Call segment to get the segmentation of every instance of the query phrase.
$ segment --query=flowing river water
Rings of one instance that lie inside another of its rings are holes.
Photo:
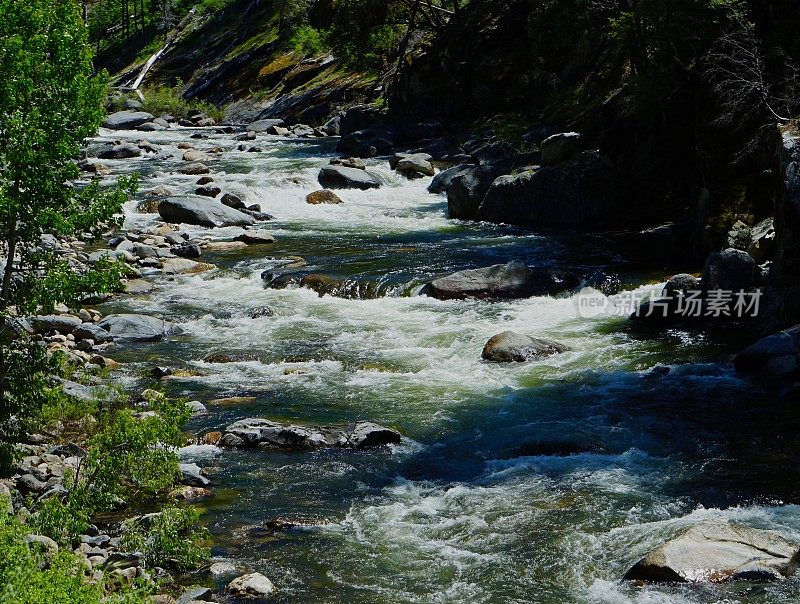
[[[260,417],[301,424],[346,424],[365,419],[393,427],[405,435],[402,445],[371,451],[333,450],[286,452],[188,447],[182,455],[213,471],[215,497],[200,504],[214,543],[213,556],[270,576],[288,602],[338,602],[735,603],[800,602],[800,580],[771,585],[673,586],[635,587],[618,580],[638,558],[682,527],[707,517],[734,520],[800,540],[800,508],[787,502],[797,501],[798,418],[787,402],[735,376],[728,359],[735,346],[725,334],[713,337],[677,330],[642,337],[622,317],[580,318],[573,298],[535,298],[511,301],[439,301],[415,294],[427,279],[454,271],[517,260],[531,265],[615,270],[629,292],[663,278],[638,270],[601,237],[537,233],[507,227],[448,220],[445,199],[426,192],[430,179],[406,180],[377,159],[370,164],[389,184],[375,191],[340,191],[343,205],[307,205],[304,195],[319,188],[315,176],[333,155],[335,142],[258,138],[262,153],[240,153],[232,135],[210,134],[208,139],[190,141],[200,150],[221,145],[226,151],[210,166],[218,187],[243,196],[277,218],[264,226],[278,238],[278,244],[205,257],[219,268],[193,276],[150,276],[157,289],[146,295],[119,298],[103,306],[102,311],[154,314],[181,323],[185,334],[166,343],[121,347],[112,354],[126,364],[120,378],[130,389],[152,386],[146,370],[155,363],[179,370],[161,383],[168,393],[204,401],[211,414],[191,421],[190,431],[217,430],[242,417]],[[376,284],[379,295],[368,300],[323,296],[304,288],[270,289],[263,284],[260,273],[299,255],[314,272]],[[142,192],[161,184],[180,194],[194,191],[196,177],[177,175],[181,152],[175,147],[193,132],[182,129],[146,136],[176,158],[108,161],[116,173],[140,171]],[[506,329],[563,342],[573,351],[531,364],[489,364],[480,359],[486,339]],[[136,199],[126,206],[126,227],[143,228],[158,222],[158,215],[136,213]],[[184,227],[191,234],[227,239],[240,230]],[[101,139],[140,140],[141,132],[101,133]],[[251,310],[268,306],[275,315],[249,319]],[[269,528],[280,518],[302,526]],[[225,397],[246,397],[226,404],[210,402]]]

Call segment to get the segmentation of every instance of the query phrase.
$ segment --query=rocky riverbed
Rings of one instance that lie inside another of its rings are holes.
[[[183,484],[174,497],[201,502],[213,540],[213,563],[184,601],[277,594],[286,601],[524,601],[537,592],[543,602],[715,602],[727,598],[750,603],[790,601],[800,595],[788,558],[800,539],[800,515],[780,500],[796,500],[792,458],[775,433],[790,437],[799,426],[789,397],[736,374],[729,356],[742,347],[737,335],[711,335],[679,323],[645,337],[624,314],[588,316],[580,312],[579,291],[587,285],[618,301],[663,288],[667,275],[640,269],[603,236],[543,233],[451,219],[460,186],[472,183],[463,173],[456,187],[441,184],[463,150],[424,151],[358,159],[334,150],[383,152],[384,136],[333,138],[334,125],[318,131],[265,122],[237,130],[202,124],[203,115],[179,127],[148,116],[116,116],[88,149],[84,168],[109,180],[137,170],[142,176],[140,192],[125,208],[125,226],[100,241],[42,241],[75,265],[120,258],[130,269],[124,293],[107,300],[90,300],[83,311],[19,320],[17,328],[33,332],[52,349],[64,349],[94,377],[65,387],[74,396],[98,396],[106,378],[138,394],[154,386],[192,401],[191,440],[181,452]],[[80,456],[79,449],[53,449],[42,435],[35,437],[10,488],[21,495],[42,497]],[[139,566],[118,549],[118,533],[104,527],[84,536],[78,550],[95,569],[118,563],[133,577]],[[701,554],[681,546],[683,531],[710,520],[705,551],[716,554],[728,530],[743,536],[735,561],[722,552],[714,568],[699,568]],[[746,556],[764,537],[737,526],[767,529],[782,546],[772,560],[746,565]],[[549,165],[582,152],[581,142],[565,136],[546,150]],[[769,366],[777,347],[764,344],[740,357],[740,368]],[[670,570],[652,570],[659,546],[671,551]],[[669,282],[667,291],[701,286],[691,275]],[[707,267],[706,281],[736,274],[715,269],[734,253]],[[771,401],[773,412],[767,419],[753,401]],[[674,571],[684,583],[657,583]],[[754,263],[745,284],[750,289],[757,280]],[[738,579],[711,585],[710,576]]]

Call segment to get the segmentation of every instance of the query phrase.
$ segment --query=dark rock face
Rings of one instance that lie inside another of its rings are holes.
[[[704,270],[701,285],[704,290],[721,290],[735,292],[751,290],[755,283],[755,262],[749,254],[740,250],[730,248],[722,252],[713,253],[708,258]]]
[[[237,447],[254,447],[302,450],[325,448],[354,448],[361,449],[372,448],[390,444],[397,444],[401,442],[401,435],[396,431],[368,422],[359,423],[349,429],[329,427],[307,427],[292,425],[284,425],[264,419],[245,419],[234,423],[226,428],[220,442],[220,446]]]
[[[339,142],[337,146],[337,151],[341,153],[363,158],[373,157],[387,153],[395,144],[395,136],[392,130],[388,128],[380,126],[375,126],[370,128],[354,132],[343,137]]]
[[[356,189],[365,190],[378,188],[382,185],[382,181],[376,176],[364,170],[334,165],[323,167],[320,172],[318,178],[320,185],[327,189]]]
[[[521,298],[543,295],[551,295],[577,288],[581,281],[575,274],[547,269],[530,268],[519,262],[511,262],[504,265],[496,265],[484,268],[461,271],[426,284],[421,293],[442,300],[477,298],[502,299]]]
[[[800,546],[789,542],[776,533],[712,520],[708,520],[686,530],[649,553],[626,573],[624,579],[651,582],[711,582],[716,583],[739,579],[751,581],[768,581],[779,580],[794,573],[800,554]]]
[[[737,355],[733,363],[738,373],[758,373],[786,378],[800,376],[800,324],[781,332],[765,337],[755,343]]]
[[[479,207],[496,176],[496,170],[486,166],[468,166],[453,174],[446,189],[448,204],[448,216],[452,219],[471,220],[477,217]]]
[[[105,329],[110,335],[109,339],[120,340],[149,342],[162,340],[167,337],[182,333],[181,327],[161,319],[144,315],[121,314],[119,315],[108,315],[97,325],[101,328]]]
[[[774,223],[776,234],[775,267],[773,272],[775,284],[780,288],[776,321],[778,329],[800,321],[800,284],[797,279],[800,274],[800,139],[786,134],[783,140],[782,164],[784,189],[776,204]]]
[[[470,166],[468,165],[460,165],[442,171],[435,175],[431,183],[428,187],[428,192],[434,194],[439,194],[444,193],[447,191],[455,177],[460,175],[466,171]]]
[[[524,362],[554,355],[570,350],[567,346],[554,341],[534,338],[510,331],[506,331],[492,337],[486,344],[482,352],[482,358],[487,361],[498,362]]]
[[[255,219],[249,215],[207,198],[201,197],[188,197],[184,198],[172,198],[162,201],[158,208],[159,213],[166,222],[173,223],[182,223],[210,227],[237,226],[247,226],[255,224]]]
[[[109,129],[118,130],[134,129],[146,123],[151,122],[155,119],[153,115],[149,113],[138,111],[121,111],[110,115],[103,121],[102,126]]]
[[[618,204],[625,199],[624,193],[617,188],[612,171],[606,167],[595,157],[589,157],[567,161],[558,165],[541,167],[514,175],[499,177],[491,184],[477,212],[477,218],[484,221],[533,227],[568,226],[588,226],[610,221],[621,209]]]
[[[542,163],[546,165],[552,165],[572,158],[579,154],[585,147],[585,142],[584,138],[581,134],[574,132],[554,134],[541,142]]]
[[[336,133],[342,136],[346,136],[355,132],[367,129],[371,127],[384,122],[386,118],[386,113],[376,108],[368,106],[356,106],[347,110],[339,119],[338,130]]]

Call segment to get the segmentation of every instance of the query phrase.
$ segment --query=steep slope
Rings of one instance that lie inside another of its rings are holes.
[[[222,9],[198,15],[148,74],[143,86],[174,85],[177,81],[185,84],[184,96],[228,106],[228,120],[235,122],[246,122],[265,117],[279,116],[290,121],[319,124],[340,107],[367,100],[374,85],[375,76],[347,71],[331,56],[305,57],[294,50],[282,31],[276,2],[268,0],[235,0]],[[115,49],[100,58],[100,67],[108,66],[118,74],[114,77],[118,84],[131,80],[141,67],[142,61],[133,61],[124,67],[119,66],[126,49]],[[140,39],[136,47],[140,48],[144,45]]]

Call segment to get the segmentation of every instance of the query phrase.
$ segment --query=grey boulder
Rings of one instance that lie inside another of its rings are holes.
[[[133,158],[141,156],[141,150],[135,145],[128,143],[121,144],[108,146],[99,151],[98,156],[99,159],[113,160]]]
[[[153,115],[149,113],[140,111],[120,111],[110,115],[103,121],[102,126],[109,129],[120,130],[134,129],[154,119]]]
[[[160,341],[170,336],[182,333],[181,327],[164,320],[144,315],[126,314],[108,315],[97,325],[106,330],[110,335],[109,339],[115,340],[138,341]]]
[[[493,362],[524,362],[566,352],[570,348],[557,342],[543,339],[534,338],[511,331],[506,331],[492,337],[486,344],[482,352],[482,359]]]
[[[336,165],[322,167],[317,180],[325,189],[355,189],[366,190],[379,188],[382,184],[381,179],[374,175],[364,170]]]
[[[625,574],[625,579],[652,582],[721,582],[739,579],[751,581],[769,581],[778,580],[793,574],[800,558],[800,546],[789,542],[776,533],[709,519],[690,528],[648,553]]]
[[[170,198],[159,203],[158,212],[167,223],[182,223],[208,227],[241,226],[249,226],[255,224],[255,219],[249,215],[210,199],[198,196],[193,197]]]
[[[540,295],[551,295],[577,288],[582,280],[575,274],[547,269],[530,268],[518,261],[481,268],[462,271],[431,281],[423,287],[421,294],[442,300],[449,300],[473,298],[504,299],[524,298]]]

